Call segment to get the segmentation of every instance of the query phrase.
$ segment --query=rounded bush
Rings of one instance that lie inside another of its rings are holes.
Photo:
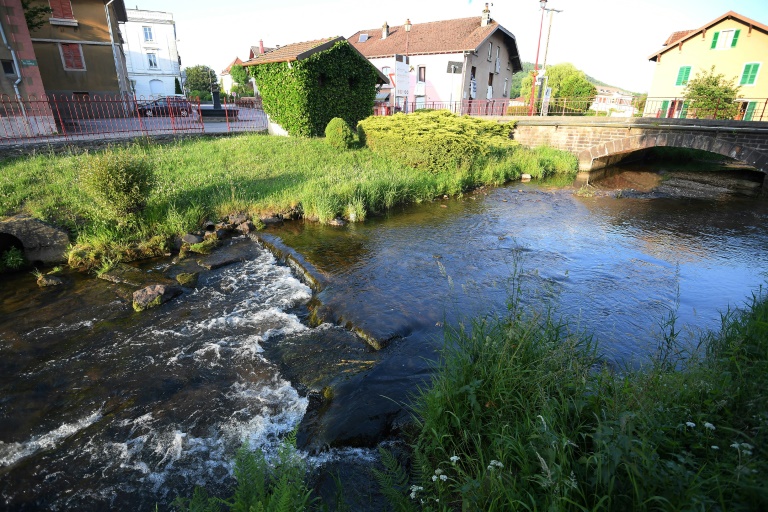
[[[138,213],[144,208],[147,198],[155,183],[153,168],[149,160],[144,154],[130,150],[120,151],[108,150],[101,153],[86,156],[81,173],[81,180],[87,191],[91,193],[99,203],[102,208],[116,216],[132,215]]]
[[[331,120],[326,127],[325,132],[326,141],[332,146],[338,149],[349,149],[353,147],[355,140],[354,133],[348,125],[343,119],[336,117]]]

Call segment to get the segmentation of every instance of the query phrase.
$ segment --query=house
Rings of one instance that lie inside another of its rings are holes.
[[[110,96],[131,93],[118,23],[127,21],[127,13],[123,0],[107,2],[100,0],[32,0],[33,5],[50,5],[52,12],[45,23],[39,28],[31,32],[31,40],[46,94],[51,98],[74,99],[85,101],[95,96]]]
[[[764,71],[768,54],[768,26],[731,11],[730,11],[696,29],[675,32],[667,39],[662,48],[650,56],[649,60],[657,63],[644,115],[657,115],[661,117],[688,117],[687,105],[683,98],[685,88],[689,80],[695,77],[698,72],[708,72],[714,65],[715,73],[724,75],[727,79],[735,78],[735,83],[740,86],[740,117],[746,120],[768,120],[768,111],[765,107],[768,96],[768,75]]]
[[[17,137],[46,135],[56,132],[56,127],[52,111],[45,98],[45,90],[20,0],[1,0],[0,5],[0,35],[3,43],[0,49],[0,61],[3,71],[0,81],[0,137]]]
[[[236,65],[241,65],[242,67],[243,61],[237,57],[219,74],[221,85],[221,90],[228,95],[232,93],[232,89],[235,83],[230,73],[231,68]]]
[[[126,57],[127,71],[131,89],[136,96],[145,98],[175,94],[177,82],[181,86],[181,62],[176,43],[177,39],[175,22],[171,13],[156,11],[133,9],[127,9],[127,22],[121,23],[121,29],[124,39],[123,49]]]
[[[634,105],[634,95],[617,88],[608,86],[596,85],[597,94],[590,108],[590,110],[607,115],[611,117],[632,117],[638,112]]]
[[[341,36],[286,45],[259,55],[243,63],[243,67],[248,67],[261,95],[264,109],[270,118],[269,133],[314,136],[323,133],[328,122],[335,117],[343,118],[352,127],[360,120],[371,115],[377,86],[387,84],[389,80]]]
[[[261,39],[258,46],[251,46],[248,59],[250,60],[255,58],[260,55],[264,54],[273,50],[277,48],[265,47]]]
[[[381,99],[400,109],[409,110],[426,107],[437,108],[455,107],[464,100],[498,100],[505,108],[510,95],[510,85],[513,73],[523,71],[515,36],[490,17],[490,11],[486,3],[481,17],[476,17],[412,24],[408,21],[402,26],[389,26],[386,22],[381,28],[358,31],[347,40],[375,66],[391,79],[392,88],[382,90]]]

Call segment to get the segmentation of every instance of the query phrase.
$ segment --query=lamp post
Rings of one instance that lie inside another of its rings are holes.
[[[411,30],[412,26],[409,18],[405,21],[404,27],[406,34],[405,64],[408,65],[409,63],[408,55],[409,47],[409,34]],[[404,102],[404,110],[407,114],[407,104],[409,99],[406,95]],[[410,90],[410,74],[407,74],[409,83],[408,90]]]
[[[543,27],[543,20],[544,14],[546,7],[547,0],[540,0],[541,12],[540,32],[538,41],[536,58],[535,65],[532,82],[530,102],[529,109],[529,116],[533,116],[535,95],[536,84],[536,80],[538,73],[538,62],[541,38]]]
[[[562,10],[550,9],[543,9],[549,12],[549,21],[548,34],[545,46],[545,53],[542,68],[545,74],[542,77],[542,82],[539,88],[538,96],[537,97],[537,101],[541,101],[543,92],[544,92],[545,88],[548,83],[548,75],[546,75],[546,65],[548,53],[548,49],[551,32],[552,21],[554,12],[563,12]],[[545,115],[542,109],[539,115]],[[545,82],[544,79],[547,79]]]

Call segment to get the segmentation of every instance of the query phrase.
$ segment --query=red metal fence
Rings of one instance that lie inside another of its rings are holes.
[[[0,145],[19,144],[31,142],[66,142],[167,134],[236,132],[241,131],[264,131],[267,127],[267,119],[258,101],[244,98],[228,104],[225,99],[222,106],[226,107],[222,117],[208,117],[203,111],[212,109],[212,105],[202,105],[198,98],[185,98],[180,96],[138,97],[131,95],[99,96],[56,96],[20,98],[3,95],[0,99]]]

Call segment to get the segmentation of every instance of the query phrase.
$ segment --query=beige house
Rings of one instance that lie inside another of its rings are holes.
[[[768,120],[768,75],[765,71],[768,59],[768,26],[731,11],[697,29],[674,32],[659,50],[648,58],[657,64],[646,105],[645,115],[657,115],[661,117],[687,117],[687,109],[683,97],[686,84],[700,72],[707,72],[714,66],[715,73],[724,75],[727,79],[735,78],[735,83],[740,86],[740,117],[745,120]]]

